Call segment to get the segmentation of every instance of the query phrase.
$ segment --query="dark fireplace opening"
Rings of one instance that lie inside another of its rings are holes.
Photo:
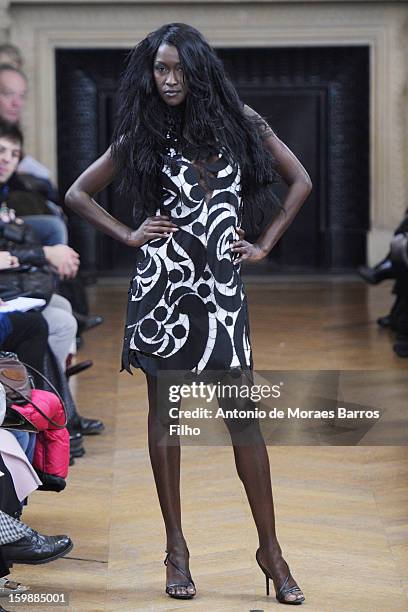
[[[314,188],[295,221],[264,262],[251,267],[251,272],[276,273],[343,272],[351,270],[366,260],[366,237],[369,226],[369,50],[367,46],[337,47],[222,49],[217,50],[242,99],[265,117],[277,134],[300,159],[311,176]],[[118,49],[74,50],[56,50],[58,165],[59,186],[63,194],[76,177],[109,146],[116,112],[116,94],[127,51]],[[94,231],[92,227],[75,215],[68,213],[71,245],[80,252],[84,270],[128,276],[133,266],[134,253],[128,248]],[[132,201],[118,195],[113,184],[98,196],[98,200],[109,212],[127,224],[132,225]],[[283,185],[276,185],[277,193],[282,200],[286,190]]]

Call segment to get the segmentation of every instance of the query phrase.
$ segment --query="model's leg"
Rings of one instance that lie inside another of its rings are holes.
[[[245,424],[241,421],[226,420],[226,424],[231,435],[237,472],[244,486],[258,533],[259,541],[259,558],[264,567],[268,570],[273,579],[276,591],[281,586],[287,575],[288,571],[276,534],[274,509],[269,460],[265,443],[260,429],[258,420],[248,420]],[[285,601],[293,601],[297,599],[303,599],[303,594],[288,593],[285,597]],[[292,575],[287,583],[287,587],[298,586]]]
[[[189,576],[189,553],[182,530],[181,519],[180,486],[180,446],[178,436],[169,436],[168,400],[164,397],[161,401],[158,395],[156,378],[147,375],[149,408],[148,425],[149,452],[158,495],[166,530],[167,542],[166,550],[170,555],[170,559]],[[167,585],[188,584],[186,577],[169,562],[167,566]],[[176,586],[170,589],[170,594],[177,595],[195,595],[195,587],[191,583],[188,587]],[[178,404],[170,404],[174,407]]]

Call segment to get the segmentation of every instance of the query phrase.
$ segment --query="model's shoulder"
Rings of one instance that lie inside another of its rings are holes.
[[[272,129],[266,120],[256,111],[251,107],[244,103],[243,108],[244,114],[249,118],[256,128],[260,130],[262,138],[268,138],[272,136],[276,136],[275,132]]]
[[[243,111],[246,116],[251,118],[254,117],[259,117],[259,115],[253,108],[248,105],[244,103],[242,103],[243,107]]]

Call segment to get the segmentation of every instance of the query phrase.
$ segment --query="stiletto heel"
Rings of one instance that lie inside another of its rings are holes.
[[[166,550],[167,554],[164,560],[164,564],[167,566],[169,562],[179,573],[185,576],[188,582],[186,584],[182,583],[176,583],[167,585],[165,591],[170,597],[178,599],[192,599],[197,593],[190,594],[192,593],[179,594],[170,592],[170,589],[182,588],[186,589],[192,585],[195,590],[195,584],[191,576],[190,572],[187,573],[181,568],[170,558],[170,554]]]
[[[300,588],[297,586],[288,587],[287,584],[290,578],[291,574],[288,566],[286,562],[287,567],[288,571],[287,575],[276,593],[276,598],[280,603],[292,605],[298,605],[305,601],[305,598]],[[267,569],[262,564],[259,559],[259,548],[256,552],[256,560],[260,568],[265,575],[266,583],[266,593],[269,597],[269,582],[270,578],[273,582],[273,578]],[[285,598],[288,594],[292,594],[297,596],[300,594],[303,596],[299,598],[294,600],[288,600]]]

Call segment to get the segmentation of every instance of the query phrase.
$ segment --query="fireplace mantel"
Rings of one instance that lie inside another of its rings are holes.
[[[379,0],[259,0],[252,2],[242,0],[189,0],[174,2],[167,0],[85,0],[0,0],[0,37],[16,44],[22,49],[30,90],[24,123],[28,150],[50,168],[55,176],[56,159],[55,48],[128,48],[162,23],[181,20],[201,29],[213,45],[229,47],[369,45],[370,53],[370,154],[371,230],[369,240],[369,260],[379,257],[387,245],[392,229],[396,226],[408,204],[408,175],[405,162],[408,158],[407,73],[408,43],[408,4],[405,0],[386,2]]]

